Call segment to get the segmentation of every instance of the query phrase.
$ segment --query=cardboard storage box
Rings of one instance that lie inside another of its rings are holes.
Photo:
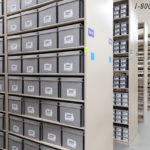
[[[0,92],[4,92],[5,88],[4,82],[5,84],[5,80],[4,76],[0,76]]]
[[[16,36],[11,36],[7,37],[8,43],[7,42],[8,45],[8,49],[7,47],[8,53],[12,52],[10,53],[17,52],[21,52],[21,35],[14,35]]]
[[[84,69],[83,65],[84,67],[83,51],[72,51],[70,52],[63,52],[58,54],[59,58],[59,73],[83,73]]]
[[[18,32],[22,29],[20,28],[21,26],[20,25],[21,21],[21,17],[20,16],[22,15],[18,14],[16,15],[15,15],[7,17],[7,33],[11,33]]]
[[[63,143],[63,147],[73,150],[84,150],[84,135],[83,131],[78,130],[74,129],[67,128],[63,127],[63,137],[62,135]]]
[[[60,103],[60,122],[66,124],[74,126],[82,127],[84,124],[84,112],[83,108],[84,109],[82,104],[66,103]]]
[[[16,11],[20,9],[20,0],[7,0],[7,13],[11,13]]]
[[[46,123],[43,123],[43,141],[49,143],[50,143],[57,145],[61,145],[61,127],[59,126]]]
[[[37,10],[36,9],[34,10],[23,12],[22,11],[21,15],[22,23],[21,21],[22,30],[33,29],[33,28],[37,28]]]
[[[3,15],[3,2],[4,1],[0,0],[0,16]]]
[[[25,55],[21,58],[23,58],[23,73],[37,73],[38,71],[38,55]]]
[[[21,73],[21,56],[9,56],[8,59],[8,73]]]
[[[0,38],[0,54],[3,54],[4,50],[3,51],[4,46],[4,42],[3,38]]]
[[[25,115],[29,116],[38,117],[39,117],[39,106],[40,108],[39,104],[40,106],[39,101],[38,99],[26,98],[22,99],[24,100],[25,110]]]
[[[0,93],[0,110],[3,111],[4,109],[4,101],[5,103],[4,95],[1,95]]]
[[[41,145],[40,148],[40,150],[55,150],[55,149]]]
[[[9,103],[9,112],[19,114],[21,115],[22,113],[22,97],[10,96],[8,97]]]
[[[83,82],[83,78],[61,78],[61,98],[73,99],[82,100],[84,99],[83,84],[84,80]]]
[[[56,22],[56,13],[57,15],[56,10],[56,3],[51,3],[53,4],[47,5],[38,9],[39,15],[39,27],[43,26],[52,25],[50,24],[55,24]]]
[[[0,57],[0,73],[3,73],[4,71],[4,57]]]
[[[41,96],[54,97],[58,97],[58,78],[52,77],[41,77],[40,80],[41,84],[39,85],[41,85],[40,89],[41,93],[40,91]]]
[[[58,18],[59,22],[62,22],[74,20],[80,18],[82,18],[84,15],[84,5],[83,0],[64,0],[59,2],[58,3]]]
[[[57,53],[49,53],[47,54],[40,54],[39,57],[39,72],[42,73],[57,73]]]
[[[0,18],[0,34],[1,36],[4,32],[4,24],[2,23],[4,23],[2,18],[1,20]]]
[[[40,122],[26,119],[24,119],[24,135],[27,137],[32,138],[38,140],[40,140]]]
[[[21,7],[22,9],[33,6],[37,4],[37,0],[21,0]]]
[[[2,113],[0,113],[0,130],[3,130],[4,128],[4,114]]]
[[[57,29],[51,29],[49,30],[39,31],[39,42],[40,40],[39,45],[39,50],[55,49],[57,48]]]
[[[38,44],[38,37],[37,32],[32,32],[34,33],[23,34],[22,37],[22,51],[34,51],[38,49],[37,42]]]
[[[80,46],[84,44],[84,40],[83,25],[81,24],[76,24],[74,25],[66,26],[58,28],[59,34],[59,48],[74,47]]]
[[[22,139],[15,136],[9,135],[9,150],[22,150],[23,149],[22,144],[23,139],[22,141]]]
[[[23,135],[23,118],[15,117],[13,116],[9,116],[9,128],[10,132],[13,132],[18,134]]]
[[[38,78],[34,77],[24,77],[24,94],[33,95],[39,95],[39,78],[37,77]]]
[[[5,136],[4,132],[0,132],[0,149],[4,149],[5,145],[4,147],[5,143]]]
[[[8,80],[9,84],[9,92],[15,93],[19,93],[22,94],[22,77],[10,76],[8,78],[9,82]]]
[[[39,144],[35,143],[30,141],[24,140],[24,150],[39,150]]]
[[[57,114],[58,110],[58,102],[51,101],[47,100],[42,100],[41,103],[41,117],[44,119],[56,121],[58,120],[58,112]]]

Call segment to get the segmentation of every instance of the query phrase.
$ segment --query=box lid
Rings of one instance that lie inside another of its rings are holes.
[[[26,140],[24,140],[24,143],[31,146],[32,147],[34,147],[38,150],[39,148],[39,144],[37,143]]]
[[[68,103],[61,102],[59,103],[60,107],[64,107],[76,109],[83,109],[83,105],[82,104]]]
[[[83,54],[81,50],[79,51],[75,51],[63,52],[58,53],[59,56],[70,56],[79,55]]]
[[[8,36],[7,38],[8,40],[13,39],[21,39],[21,35],[16,35],[14,36]]]
[[[30,124],[38,126],[40,126],[40,122],[27,119],[24,119],[24,122]]]
[[[5,98],[3,97],[5,96],[0,94],[0,98]]]
[[[47,100],[42,100],[41,103],[46,105],[50,105],[57,106],[58,104],[58,102],[51,101]]]
[[[22,140],[22,139],[15,136],[9,135],[9,139],[14,140],[12,141],[20,142],[21,144]]]
[[[22,99],[22,97],[13,96],[9,96],[8,99],[10,100],[21,101]]]
[[[57,57],[57,53],[47,53],[49,54],[45,53],[47,54],[39,54],[39,57],[42,58],[53,57]]]
[[[59,79],[56,77],[41,77],[40,80],[43,81],[49,81],[58,82]]]
[[[21,15],[25,15],[35,13],[37,13],[37,9],[33,9],[35,10],[26,11],[21,13]]]
[[[66,133],[77,135],[84,136],[84,132],[80,130],[74,129],[64,127],[62,128],[63,132],[68,132]]]
[[[24,54],[23,59],[27,58],[28,59],[34,58],[38,58],[38,55],[25,55]]]
[[[8,60],[14,60],[21,59],[21,56],[10,56],[9,55]]]
[[[59,2],[58,1],[58,5],[62,5],[68,3],[70,3],[76,1],[80,1],[78,0],[64,0]]]
[[[24,80],[29,80],[34,81],[32,80],[36,81],[39,81],[39,78],[37,77],[23,77]]]
[[[61,78],[61,81],[64,82],[83,82],[83,78]]]
[[[21,14],[15,14],[17,15],[13,15],[6,18],[9,19],[16,18],[21,16]]]
[[[12,120],[23,122],[23,118],[16,117],[12,116],[10,116],[8,117]]]
[[[54,7],[56,7],[56,3],[52,3],[52,4],[47,5],[38,9],[38,11],[42,11],[49,8]]]
[[[40,150],[55,150],[55,149],[41,145],[40,148]]]
[[[53,33],[57,32],[57,29],[51,29],[47,30],[39,31],[39,35],[46,34]]]
[[[8,79],[11,80],[9,79],[16,80],[22,80],[22,77],[17,76],[19,77],[15,76],[9,76]]]
[[[57,130],[61,130],[61,127],[60,126],[48,123],[43,123],[43,127],[46,128],[54,129]]]
[[[37,36],[39,34],[37,32],[33,32],[33,33],[22,34],[22,37],[28,37]]]

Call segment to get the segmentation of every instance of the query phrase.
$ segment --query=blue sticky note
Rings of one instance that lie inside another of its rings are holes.
[[[109,56],[109,63],[112,63],[112,58],[113,57]]]
[[[108,41],[109,45],[113,45],[113,41],[112,38],[109,38]]]
[[[92,37],[93,39],[95,35],[94,30],[95,29],[88,28],[88,36]]]
[[[130,60],[134,59],[133,58],[133,56],[130,56]]]
[[[93,52],[91,52],[91,60],[94,61],[95,59],[95,53]]]

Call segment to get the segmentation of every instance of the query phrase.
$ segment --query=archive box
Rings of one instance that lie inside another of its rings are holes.
[[[84,65],[83,52],[81,51],[72,51],[70,52],[62,52],[58,54],[59,58],[59,73],[83,73],[84,69],[83,67]]]
[[[0,34],[1,36],[4,32],[4,23],[3,19],[0,19]]]
[[[20,8],[20,0],[7,0],[7,13],[11,13],[19,10]]]
[[[24,140],[24,150],[39,150],[39,144],[26,140]]]
[[[40,90],[41,96],[54,97],[58,97],[58,78],[52,77],[41,77],[40,79],[41,85],[40,83],[41,87]]]
[[[20,26],[21,28],[20,22],[21,24],[21,16],[22,15],[18,14],[16,15],[15,15],[7,17],[7,33],[11,33],[18,32],[21,30]]]
[[[84,142],[84,135],[83,131],[78,130],[69,128],[63,127],[63,137],[62,135],[63,143],[63,147],[73,150],[83,150],[84,148],[84,144],[83,146]]]
[[[21,56],[9,56],[8,59],[8,73],[21,73]]]
[[[39,78],[37,77],[24,77],[24,94],[35,95],[39,95]]]
[[[12,116],[9,116],[9,120],[10,118],[9,123],[9,128],[10,132],[13,132],[18,134],[23,135],[23,118],[16,117]]]
[[[41,117],[44,119],[56,121],[58,120],[58,116],[57,118],[58,114],[57,111],[58,113],[58,103],[56,102],[46,100],[42,100],[41,103],[41,110],[42,108],[41,113]]]
[[[40,40],[39,45],[39,50],[55,49],[57,48],[57,29],[51,29],[49,30],[39,31],[39,42]]]
[[[57,15],[56,10],[56,3],[52,3],[54,4],[47,5],[38,9],[39,17],[39,27],[45,26],[49,25],[56,24],[56,13]]]
[[[4,49],[4,42],[3,38],[0,38],[0,54],[3,54],[4,52],[3,47]]]
[[[22,94],[22,77],[17,76],[19,77],[15,76],[9,76],[8,78],[9,88],[9,92],[13,93],[17,93]]]
[[[23,53],[25,51],[34,51],[38,49],[38,44],[37,46],[38,41],[38,37],[37,32],[32,32],[34,33],[23,34],[22,37],[22,49]]]
[[[50,53],[46,54],[39,54],[39,72],[42,73],[57,73],[57,53]]]
[[[7,47],[8,53],[18,52],[21,52],[21,35],[14,35],[16,36],[11,36],[7,37],[8,43],[8,49]]]
[[[62,22],[69,21],[81,18],[84,16],[84,9],[83,9],[84,7],[83,0],[65,0],[58,2],[58,18],[59,22]]]
[[[4,114],[2,113],[0,113],[0,130],[3,130],[4,128]]]
[[[3,14],[3,2],[4,1],[0,0],[0,16],[4,15]]]
[[[34,10],[23,12],[21,13],[21,17],[22,23],[21,21],[22,26],[22,30],[33,29],[33,28],[37,28],[37,10],[36,9]]]
[[[9,105],[9,112],[17,114],[20,114],[21,116],[22,112],[22,97],[10,96],[8,97]]]
[[[23,73],[37,73],[38,71],[38,55],[25,55],[21,58],[23,58]]]
[[[5,98],[4,100],[4,95],[1,95],[0,93],[0,111],[3,111],[4,109],[4,104],[5,100],[4,102]]]
[[[57,145],[61,145],[61,127],[59,126],[46,123],[43,123],[43,141],[49,143],[50,143]]]
[[[37,4],[37,0],[21,0],[21,7],[22,9],[33,6]]]
[[[121,40],[120,43],[120,53],[127,53],[128,51],[128,41],[126,40]]]
[[[84,109],[82,104],[66,103],[62,103],[61,101],[60,106],[60,122],[66,124],[74,126],[82,127],[84,124]]]
[[[55,150],[55,149],[41,145],[40,148],[40,150]]]
[[[61,78],[61,98],[62,98],[72,99],[83,100],[84,95],[83,90],[83,78]]]
[[[120,46],[119,48],[120,44],[119,41],[114,41],[113,50],[114,55],[115,54],[119,54],[120,52]]]
[[[80,46],[84,44],[83,26],[82,24],[74,24],[76,25],[71,25],[58,28],[59,34],[58,32],[59,36],[59,48],[74,47]]]
[[[4,132],[0,132],[0,149],[4,149],[5,141],[5,137]]]
[[[0,73],[3,73],[4,71],[4,57],[0,57]]]
[[[0,76],[0,92],[3,92],[5,89],[4,90],[5,86],[4,85],[5,81],[3,80],[5,80],[4,76]]]
[[[22,139],[15,136],[9,135],[9,143],[8,141],[9,145],[9,150],[22,150],[23,149],[22,145],[23,141]]]
[[[37,99],[27,98],[22,99],[24,100],[25,110],[25,115],[36,117],[39,117],[39,100]]]
[[[26,119],[24,119],[24,135],[27,137],[32,138],[38,140],[40,140],[40,122]]]

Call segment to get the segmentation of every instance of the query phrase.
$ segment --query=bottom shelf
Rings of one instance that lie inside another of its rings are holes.
[[[127,145],[130,143],[128,142],[120,141],[115,139],[114,138],[114,142],[117,143]]]

